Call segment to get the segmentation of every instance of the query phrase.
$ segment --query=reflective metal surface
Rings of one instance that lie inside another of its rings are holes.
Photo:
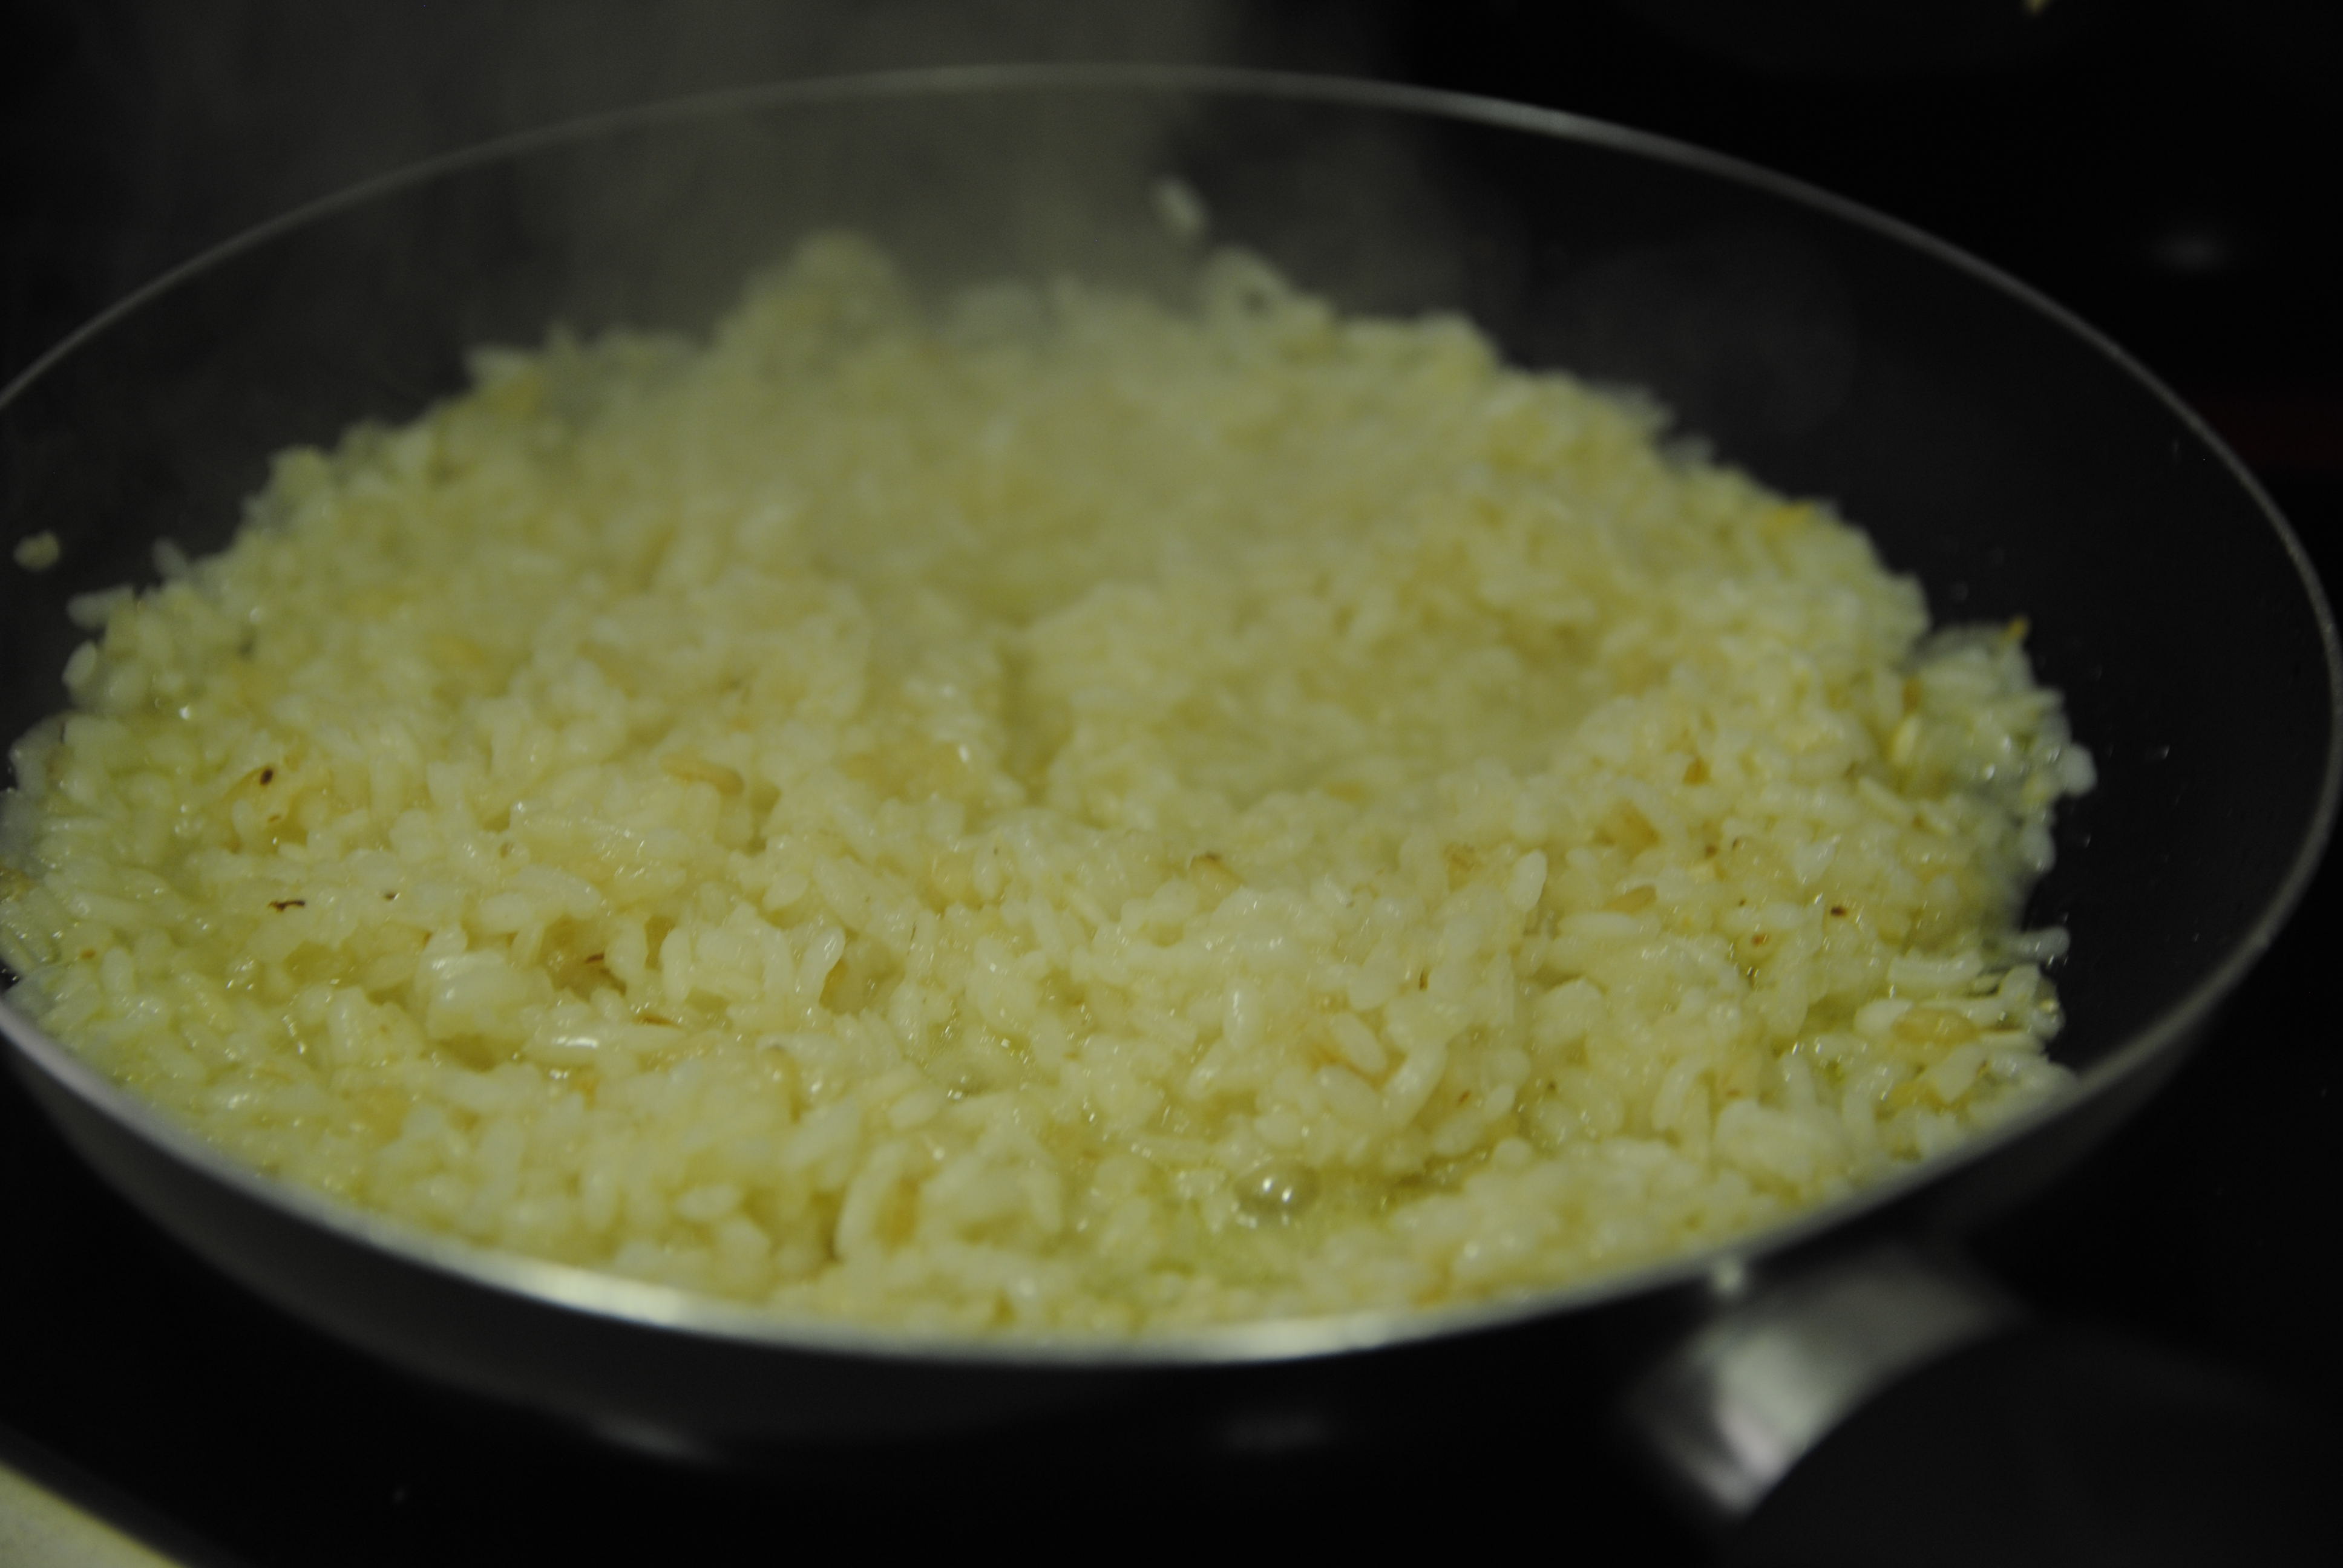
[[[1720,1525],[1745,1517],[1804,1455],[1870,1395],[1931,1360],[2015,1323],[2022,1312],[2004,1292],[1974,1275],[1891,1244],[1828,1262],[1784,1282],[1755,1289],[1725,1270],[1715,1281],[1721,1315],[1640,1380],[1627,1393],[1624,1408],[1631,1428],[1703,1513]]]

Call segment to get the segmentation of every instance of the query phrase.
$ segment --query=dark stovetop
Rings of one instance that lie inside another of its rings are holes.
[[[1274,1407],[1127,1405],[1063,1427],[911,1451],[805,1453],[752,1474],[700,1472],[613,1452],[415,1384],[316,1337],[213,1276],[85,1176],[9,1081],[0,1091],[0,1453],[206,1558],[255,1564],[459,1563],[579,1554],[688,1562],[831,1525],[947,1542],[980,1526],[1063,1549],[1109,1549],[1062,1506],[1076,1491],[1110,1503],[1149,1545],[1230,1549],[1246,1530],[1282,1523],[1344,1543],[1528,1522],[1553,1546],[1634,1540],[1644,1561],[1695,1563],[1702,1555],[1584,1422],[1558,1417],[1538,1385],[1378,1387],[1370,1404],[1334,1382]],[[1774,0],[1764,33],[1691,0],[1634,0],[1550,8],[1479,0],[1439,5],[1317,2],[1268,11],[1167,3],[1160,26],[1104,33],[1059,52],[1197,54],[1401,77],[1548,103],[1728,148],[1931,227],[2044,288],[2123,342],[2203,410],[2261,476],[2331,581],[2343,568],[2343,320],[2330,296],[2343,256],[2331,187],[2343,116],[2325,81],[2343,36],[2318,0],[2056,0],[2045,8],[1912,1],[1909,28],[1878,32],[1850,0]],[[213,237],[361,172],[514,124],[660,91],[878,61],[1037,53],[1013,28],[1032,6],[977,5],[1009,30],[917,45],[843,25],[844,5],[707,5],[699,20],[749,44],[583,71],[528,44],[622,31],[627,6],[510,3],[462,13],[252,1],[213,8],[202,36],[166,5],[55,3],[0,22],[0,377],[113,297]],[[2343,1192],[2343,1070],[2326,940],[2343,895],[2331,871],[2215,1035],[2145,1113],[2061,1187],[1977,1238],[1982,1258],[2044,1312],[2139,1332],[2343,1411],[2343,1358],[2318,1282]],[[909,26],[943,10],[919,0],[864,7]],[[755,12],[805,19],[798,30],[740,20]]]

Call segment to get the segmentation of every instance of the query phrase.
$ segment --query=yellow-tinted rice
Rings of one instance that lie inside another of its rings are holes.
[[[1503,364],[1464,322],[1346,319],[1238,253],[1209,260],[1189,309],[1071,283],[983,289],[927,312],[867,244],[830,236],[756,283],[707,345],[639,334],[478,356],[475,387],[409,425],[284,454],[233,548],[194,564],[166,549],[164,585],[76,606],[96,636],[67,670],[75,709],[23,739],[0,832],[0,956],[22,978],[11,1000],[92,1061],[253,1163],[436,1231],[797,1312],[939,1326],[1115,1331],[1479,1297],[1584,1278],[1763,1225],[1934,1152],[2056,1089],[2054,998],[2038,968],[2064,938],[2016,929],[2057,799],[2091,773],[2012,627],[1930,634],[1920,593],[1830,512],[1663,446],[1652,407]]]

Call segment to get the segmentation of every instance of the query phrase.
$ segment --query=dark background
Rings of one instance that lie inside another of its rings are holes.
[[[2121,342],[2204,414],[2261,477],[2331,580],[2343,558],[2343,7],[2304,0],[1697,0],[1101,5],[892,0],[856,4],[297,4],[290,0],[19,2],[0,11],[0,383],[116,297],[248,224],[369,173],[520,126],[708,86],[883,65],[1035,57],[1216,60],[1383,76],[1547,104],[1724,149],[1855,197],[1939,234],[2036,286]],[[609,1454],[407,1384],[319,1342],[216,1281],[84,1177],[9,1082],[0,1098],[0,1452],[203,1555],[253,1563],[523,1562],[558,1551],[671,1560],[781,1553],[800,1525],[857,1520],[895,1535],[1001,1529],[1071,1546],[1060,1503],[1076,1487],[1101,1493],[1146,1541],[1208,1545],[1270,1522],[1345,1534],[1461,1531],[1533,1513],[1547,1551],[1635,1531],[1653,1562],[1699,1558],[1593,1442],[1521,1419],[1457,1420],[1455,1390],[1266,1423],[1154,1410],[978,1452],[806,1456],[781,1474],[709,1476]],[[2343,1409],[2343,1359],[2323,1282],[2343,1188],[2330,876],[2215,1037],[2147,1113],[2057,1191],[1979,1239],[1982,1256],[2046,1312],[2136,1332],[2255,1376],[2330,1415]]]

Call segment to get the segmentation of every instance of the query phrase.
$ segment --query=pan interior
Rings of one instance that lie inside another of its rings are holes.
[[[148,578],[157,537],[201,552],[224,543],[273,452],[367,418],[401,420],[462,384],[462,352],[478,342],[538,342],[548,323],[704,327],[749,269],[817,228],[856,227],[890,245],[928,288],[1053,269],[1161,287],[1181,260],[1150,206],[1156,179],[1174,173],[1203,196],[1217,234],[1243,242],[1346,308],[1389,314],[1456,308],[1487,327],[1515,359],[1650,389],[1718,453],[1780,490],[1827,498],[1870,530],[1892,567],[1918,575],[1940,619],[2031,619],[2036,663],[2099,762],[2101,787],[2062,818],[2058,865],[2036,891],[2029,922],[2068,927],[2076,954],[2056,975],[2071,1019],[2058,1054],[2087,1073],[2200,1004],[2207,980],[2258,941],[2299,877],[2332,793],[2332,634],[2286,539],[2220,452],[2132,368],[2031,302],[1887,228],[1700,161],[1668,158],[1618,136],[1564,137],[1378,103],[1163,92],[1128,83],[751,103],[605,126],[396,186],[200,268],[89,337],[0,407],[0,479],[9,538],[44,527],[64,546],[55,571],[0,585],[0,729],[14,736],[62,704],[52,678],[84,634],[63,613],[70,595]]]

